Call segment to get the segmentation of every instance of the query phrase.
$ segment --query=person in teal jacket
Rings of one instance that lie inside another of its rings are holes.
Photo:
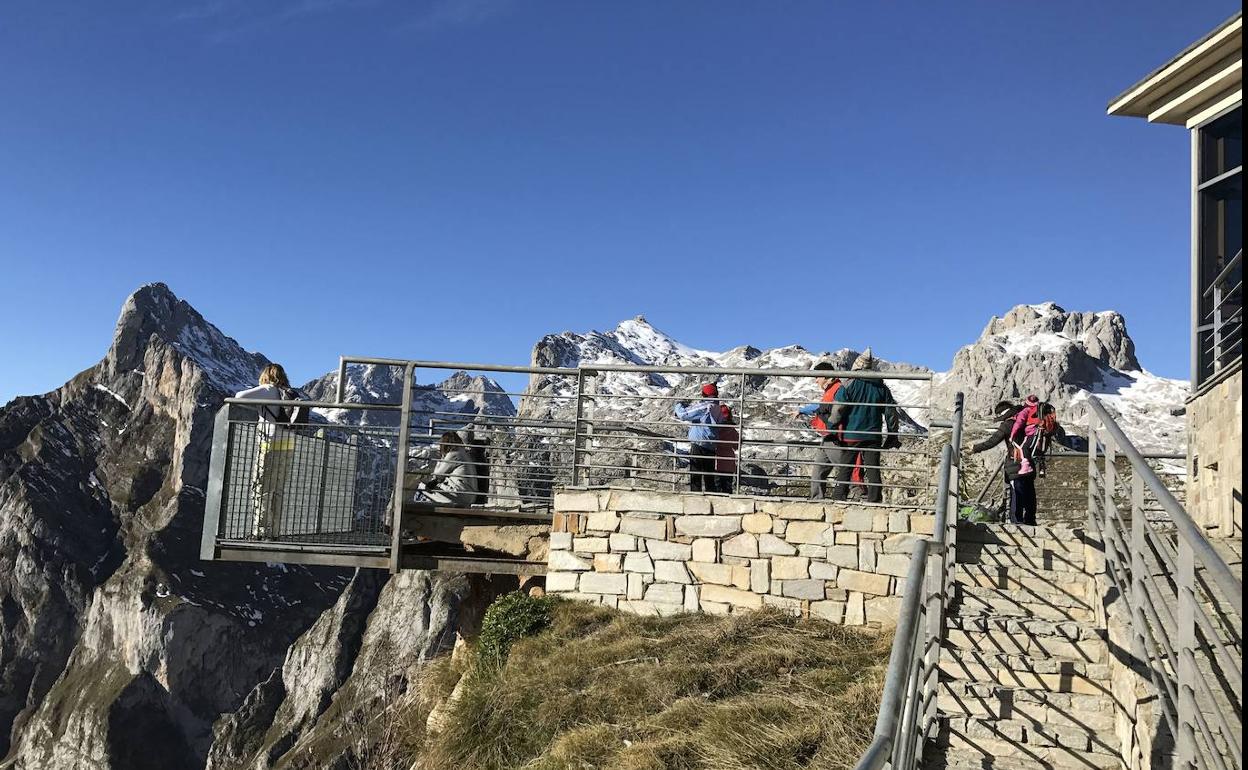
[[[853,378],[844,382],[833,399],[833,406],[825,422],[832,430],[841,432],[841,446],[835,453],[835,485],[831,495],[832,500],[845,500],[848,494],[849,483],[855,464],[860,463],[868,492],[867,502],[882,503],[883,491],[880,467],[880,448],[892,448],[900,445],[898,437],[899,419],[894,398],[882,379]],[[869,347],[852,364],[852,371],[869,371],[875,368],[876,362]]]

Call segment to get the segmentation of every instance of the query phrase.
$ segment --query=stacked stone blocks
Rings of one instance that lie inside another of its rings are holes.
[[[593,489],[556,492],[546,588],[551,593],[602,603],[628,612],[663,615],[697,611],[722,614],[774,606],[790,612],[850,625],[895,623],[914,542],[932,535],[932,513],[847,504],[627,490]]]
[[[1195,520],[1206,527],[1210,537],[1242,538],[1242,370],[1234,373],[1188,402],[1188,451],[1186,508]]]

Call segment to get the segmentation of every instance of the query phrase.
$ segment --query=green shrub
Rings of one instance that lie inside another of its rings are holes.
[[[549,597],[535,598],[521,592],[513,592],[498,599],[488,608],[483,619],[478,645],[479,658],[484,665],[494,668],[501,667],[506,660],[512,644],[519,639],[538,633],[548,627],[551,621],[551,606],[555,600]]]

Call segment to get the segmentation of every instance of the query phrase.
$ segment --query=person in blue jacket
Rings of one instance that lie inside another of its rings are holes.
[[[688,430],[690,475],[690,490],[696,492],[714,492],[720,490],[715,473],[717,426],[720,411],[719,394],[715,383],[706,383],[701,388],[702,400],[692,405],[682,401],[674,404],[674,417],[691,424]]]

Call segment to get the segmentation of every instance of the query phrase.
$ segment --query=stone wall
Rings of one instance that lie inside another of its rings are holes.
[[[895,623],[914,542],[931,535],[935,517],[929,513],[860,505],[611,489],[593,489],[556,492],[546,588],[551,593],[598,602],[638,614],[669,614],[698,611],[721,614],[770,606],[850,625]]]
[[[1188,464],[1187,509],[1197,522],[1207,527],[1211,535],[1217,537],[1242,537],[1242,369],[1190,401],[1188,405]]]

